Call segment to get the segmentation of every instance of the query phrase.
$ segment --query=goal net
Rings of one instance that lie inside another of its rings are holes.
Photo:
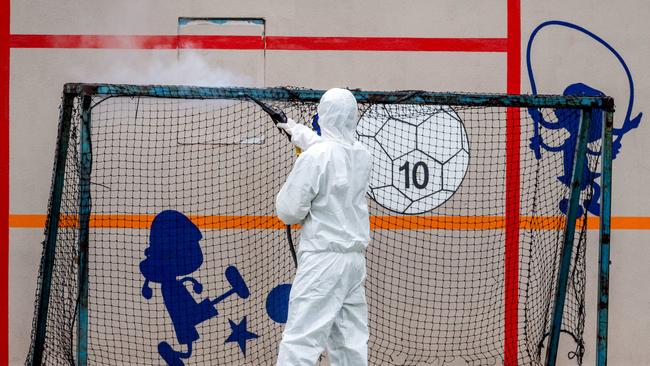
[[[158,365],[175,360],[188,365],[274,365],[286,315],[288,295],[295,270],[283,224],[274,216],[274,200],[296,158],[293,147],[249,95],[261,99],[300,123],[311,125],[322,90],[277,88],[257,89],[67,84],[64,90],[44,250],[39,279],[29,364]],[[572,248],[561,330],[579,362],[583,352],[586,215],[598,211],[600,138],[603,98],[537,97],[413,92],[354,92],[359,102],[358,138],[372,153],[372,175],[368,192],[372,234],[367,253],[366,291],[369,308],[369,361],[370,365],[507,364],[542,364],[555,308],[561,254],[571,205],[570,194],[581,116],[588,113],[591,119],[578,203],[573,209],[578,218]],[[299,228],[294,226],[293,239],[299,249]]]

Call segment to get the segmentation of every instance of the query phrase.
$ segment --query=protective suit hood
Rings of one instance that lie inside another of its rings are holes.
[[[358,113],[356,100],[354,96],[349,90],[337,88],[333,88],[324,93],[317,108],[322,138],[352,145],[355,141],[355,135]]]

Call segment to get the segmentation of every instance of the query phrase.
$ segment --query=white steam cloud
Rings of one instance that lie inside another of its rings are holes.
[[[162,85],[182,85],[216,87],[235,86],[255,86],[255,79],[250,75],[242,74],[216,65],[216,57],[204,52],[185,50],[178,51],[174,50],[146,50],[142,51],[124,50],[113,50],[109,58],[101,57],[82,69],[75,69],[70,81],[90,83],[132,84],[149,85],[153,84]]]

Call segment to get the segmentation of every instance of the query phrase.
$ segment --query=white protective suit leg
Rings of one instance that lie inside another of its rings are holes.
[[[330,366],[364,366],[368,365],[368,313],[363,282],[365,278],[365,272],[363,278],[351,290],[333,324],[327,344],[327,349]]]
[[[327,345],[339,362],[331,365],[344,366],[367,365],[367,357],[363,357],[367,350],[368,329],[367,324],[367,308],[363,291],[363,281],[365,277],[365,258],[363,252],[301,252],[299,258],[298,268],[291,290],[287,322],[280,345],[277,366],[314,366]],[[355,362],[346,364],[347,359]],[[334,329],[335,335],[329,337]],[[344,340],[350,342],[344,346]]]

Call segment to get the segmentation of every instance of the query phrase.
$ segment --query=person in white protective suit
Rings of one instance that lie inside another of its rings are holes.
[[[355,140],[357,117],[357,103],[352,93],[344,89],[330,89],[321,98],[317,109],[321,131],[320,137],[307,127],[291,121],[278,125],[292,135],[292,142],[303,150],[276,199],[276,213],[285,224],[302,224],[297,271],[290,294],[288,317],[279,348],[277,366],[314,366],[325,348],[328,352],[330,366],[367,366],[368,317],[364,286],[366,271],[364,250],[369,242],[369,217],[366,195],[370,173],[370,154],[362,144]]]

